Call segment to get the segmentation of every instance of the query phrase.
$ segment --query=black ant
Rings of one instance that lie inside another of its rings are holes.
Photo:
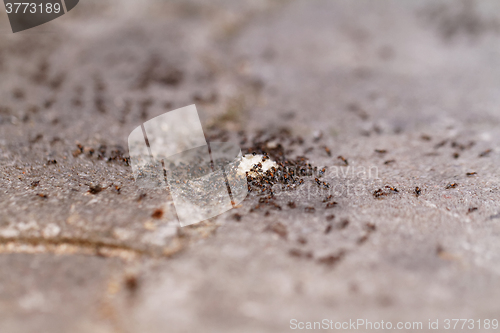
[[[104,188],[99,184],[97,185],[90,185],[89,188],[88,193],[94,194],[94,195],[99,193],[100,192],[105,189],[106,188]]]
[[[358,239],[357,242],[360,245],[364,243],[368,240],[368,235],[364,235]]]
[[[448,140],[446,140],[446,139],[438,143],[433,147],[436,149],[437,149],[447,144]]]
[[[326,207],[325,208],[327,209],[335,207],[337,204],[338,203],[334,201],[332,202],[327,203]]]
[[[382,196],[386,196],[390,194],[391,193],[385,192],[381,189],[379,189],[373,192],[373,196],[376,198],[378,198]],[[391,186],[385,186],[385,188],[388,188],[391,192],[395,193],[399,193],[399,190]]]
[[[472,207],[468,209],[468,214],[473,212],[479,209],[476,207]]]
[[[425,141],[431,141],[432,139],[429,135],[423,134],[420,138]]]
[[[323,202],[329,202],[332,198],[333,200],[333,195],[330,195],[324,199]]]
[[[348,165],[348,160],[342,156],[340,155],[339,154],[338,159],[342,160],[345,164],[346,165]]]
[[[325,182],[321,182],[318,178],[315,178],[315,183],[316,181],[317,185],[325,187],[325,188],[329,188],[330,186],[329,184]]]
[[[398,193],[400,192],[395,188],[391,186],[385,186],[385,188],[387,188],[391,191]]]
[[[492,151],[492,149],[488,149],[483,152],[479,154],[479,157],[485,157],[489,155]]]
[[[297,239],[297,241],[298,243],[303,245],[307,244],[307,239],[301,236]]]
[[[273,202],[274,203],[270,203],[270,205],[271,205],[278,210],[282,210],[282,207],[279,205]]]
[[[339,223],[339,228],[341,229],[345,229],[349,224],[349,220],[345,219],[343,220]]]
[[[418,197],[421,193],[421,189],[418,187],[416,187],[415,190],[415,195]]]

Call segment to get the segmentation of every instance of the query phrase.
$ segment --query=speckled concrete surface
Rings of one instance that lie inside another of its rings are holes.
[[[290,320],[307,321],[331,320],[422,321],[426,332],[428,320],[452,318],[499,319],[500,232],[499,171],[500,5],[495,1],[263,1],[86,1],[64,16],[37,29],[10,34],[4,11],[0,16],[0,332],[290,332]],[[321,180],[330,186],[319,186],[312,175],[294,190],[277,191],[271,202],[258,204],[263,195],[252,191],[240,207],[202,223],[180,229],[168,189],[151,191],[136,187],[127,158],[127,136],[137,125],[160,114],[193,103],[197,104],[208,138],[238,140],[245,152],[280,145],[288,160],[304,155],[312,166],[327,170]]]

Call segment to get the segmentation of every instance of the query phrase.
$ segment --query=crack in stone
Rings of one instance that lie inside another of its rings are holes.
[[[128,260],[132,260],[141,257],[166,258],[174,255],[185,249],[186,242],[180,237],[174,238],[171,245],[166,247],[136,247],[120,244],[96,240],[73,238],[57,238],[49,239],[38,237],[30,237],[10,238],[0,237],[0,254],[17,253],[27,253],[34,254],[49,253],[69,255],[76,254],[90,255],[106,257],[118,257]]]

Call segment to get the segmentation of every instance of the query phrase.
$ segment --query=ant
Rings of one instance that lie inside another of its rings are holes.
[[[448,140],[446,139],[438,143],[433,147],[436,149],[437,149],[447,144]]]
[[[420,138],[425,141],[431,141],[432,139],[429,135],[423,134]]]
[[[323,202],[329,202],[332,198],[333,200],[333,195],[330,195],[324,199]]]
[[[492,149],[488,149],[483,152],[479,154],[479,157],[485,157],[489,155],[492,151]]]
[[[385,186],[385,188],[391,189],[389,190],[397,193],[399,193],[399,191],[395,188],[391,186]]]
[[[476,207],[472,207],[468,209],[468,214],[473,212],[479,209]]]
[[[315,183],[316,181],[317,185],[322,186],[326,188],[329,188],[330,186],[331,185],[325,182],[321,182],[318,178],[315,178]]]
[[[421,193],[421,189],[418,187],[416,187],[415,190],[415,195],[418,197]]]
[[[345,164],[346,165],[348,165],[348,160],[342,156],[340,155],[339,154],[338,159],[342,160]]]
[[[338,203],[334,201],[332,202],[327,203],[326,207],[325,208],[327,209],[335,207],[337,204]]]
[[[339,224],[339,228],[341,229],[345,229],[349,224],[350,223],[349,220],[346,219],[342,220]]]
[[[106,189],[99,184],[95,185],[89,185],[89,190],[87,192],[95,195],[96,194],[97,194],[103,190]]]

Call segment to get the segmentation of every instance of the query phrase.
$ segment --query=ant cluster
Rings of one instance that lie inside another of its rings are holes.
[[[294,160],[288,160],[277,162],[275,166],[268,170],[263,172],[261,163],[256,164],[247,174],[248,188],[249,192],[255,192],[273,194],[273,185],[280,185],[282,190],[292,190],[303,184],[305,182],[303,177],[313,176],[317,171],[317,167],[313,167],[310,163],[306,163],[305,157],[299,157]],[[264,160],[269,158],[266,152],[264,152]],[[324,185],[329,187],[328,183]],[[319,182],[318,178],[315,179]]]
[[[288,191],[296,189],[306,182],[303,177],[309,177],[317,173],[317,168],[306,162],[305,157],[299,157],[294,160],[286,160],[277,162],[272,168],[263,173],[261,163],[256,164],[250,171],[246,173],[248,188],[249,193],[255,193],[263,196],[259,199],[259,203],[251,211],[261,208],[265,205],[273,209],[281,210],[281,206],[274,202],[275,196],[273,189],[276,190],[276,185],[281,190]],[[296,204],[290,200],[287,207],[295,208]],[[263,161],[270,158],[265,151]],[[311,206],[310,212],[314,210]]]
[[[326,209],[335,207],[338,203],[334,201],[332,201],[333,199],[333,195],[328,195],[323,201],[323,203],[326,203],[325,209],[326,207]]]
[[[325,167],[320,169],[308,162],[308,158],[304,156],[289,157],[292,151],[291,149],[286,150],[280,142],[288,142],[287,146],[302,145],[305,141],[300,137],[292,137],[288,130],[283,129],[277,134],[264,138],[264,132],[262,131],[257,133],[253,140],[248,140],[242,132],[240,134],[243,138],[240,143],[242,144],[249,143],[248,147],[244,147],[243,151],[251,156],[262,155],[262,160],[254,165],[246,174],[248,188],[248,192],[261,196],[258,203],[251,211],[267,206],[273,209],[281,210],[281,206],[275,202],[275,191],[292,191],[298,189],[301,185],[305,184],[308,178],[322,189],[330,189],[330,184],[319,179],[327,172]],[[336,202],[331,201],[331,196],[325,200],[327,209],[336,205]],[[291,210],[297,207],[296,202],[290,201],[286,204]],[[268,168],[263,168],[263,163],[269,165],[269,161],[275,161],[272,167]],[[305,212],[315,212],[315,207],[306,207]]]
[[[130,157],[125,156],[125,150],[121,146],[117,146],[109,152],[109,156],[107,153],[108,149],[106,145],[100,145],[96,154],[96,150],[92,147],[87,147],[77,143],[77,148],[72,153],[73,157],[77,157],[83,154],[87,155],[87,156],[91,157],[95,155],[98,160],[105,160],[108,162],[122,162],[126,166],[130,166]]]

